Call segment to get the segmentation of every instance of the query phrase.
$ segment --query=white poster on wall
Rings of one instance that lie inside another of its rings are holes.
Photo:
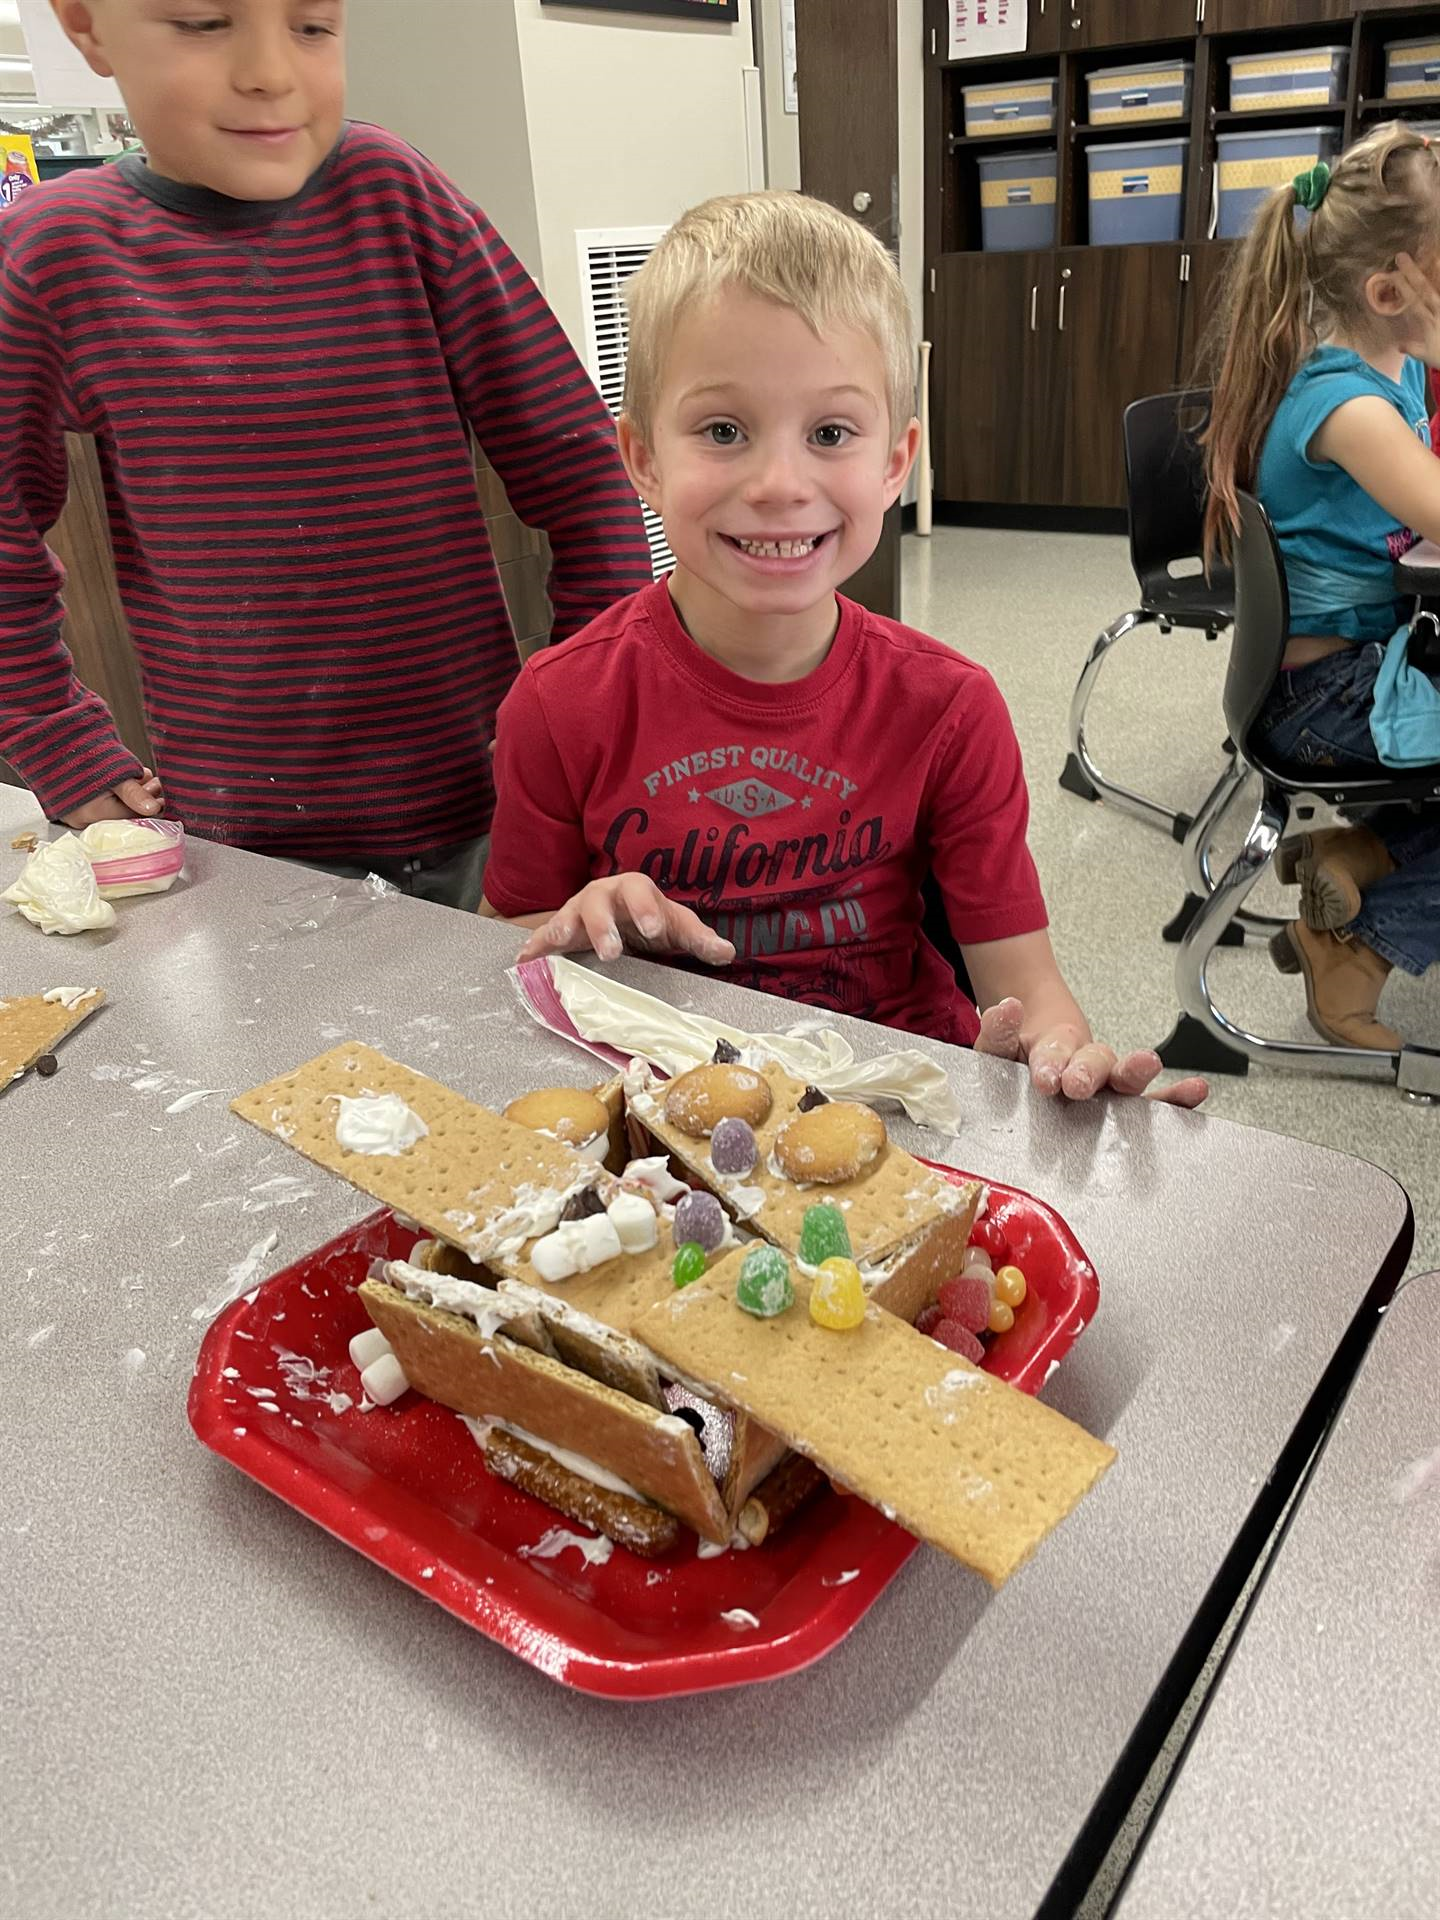
[[[786,114],[799,115],[797,72],[795,0],[781,0],[781,57],[783,77],[784,109]]]
[[[1025,51],[1028,35],[1028,0],[949,0],[949,58],[953,60]]]
[[[51,9],[50,0],[18,0],[19,16],[33,70],[37,104],[59,109],[122,108],[122,97],[114,81],[94,74],[63,32]]]

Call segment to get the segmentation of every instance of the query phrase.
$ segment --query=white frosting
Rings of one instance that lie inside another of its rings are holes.
[[[499,1430],[510,1434],[527,1445],[545,1454],[567,1470],[606,1490],[640,1501],[645,1499],[633,1486],[587,1457],[556,1445],[524,1429],[504,1421],[493,1419],[478,1420],[461,1415],[463,1422],[483,1452],[493,1431]]]
[[[602,1535],[590,1537],[580,1535],[566,1529],[552,1528],[534,1545],[519,1548],[519,1556],[523,1558],[554,1558],[568,1548],[576,1548],[587,1565],[602,1565],[609,1561],[614,1549],[612,1540]]]
[[[523,1305],[473,1281],[427,1272],[399,1259],[385,1263],[383,1270],[385,1280],[420,1303],[470,1319],[484,1338],[491,1338],[500,1327],[529,1312]]]
[[[668,1155],[663,1154],[631,1160],[626,1167],[622,1179],[645,1188],[660,1205],[681,1198],[689,1191],[686,1185],[670,1173]]]
[[[339,1109],[335,1130],[337,1144],[344,1149],[367,1155],[398,1157],[428,1135],[426,1123],[395,1093],[376,1095],[367,1093],[355,1098],[338,1095]]]
[[[100,897],[92,865],[78,837],[68,832],[54,841],[40,846],[31,854],[16,881],[1,896],[44,933],[67,935],[114,926],[116,918],[114,907]]]
[[[527,1241],[546,1234],[556,1227],[566,1203],[574,1193],[593,1184],[593,1171],[587,1164],[579,1170],[575,1178],[562,1188],[523,1184],[515,1191],[510,1205],[487,1221],[468,1241],[467,1250],[474,1259],[509,1258],[519,1253]]]
[[[93,987],[63,986],[50,989],[43,993],[42,998],[46,1003],[63,1005],[67,1011],[73,1011],[84,1001],[94,995],[99,990]]]
[[[743,1608],[736,1608],[723,1611],[719,1617],[729,1625],[739,1630],[759,1629],[760,1621],[754,1614]]]

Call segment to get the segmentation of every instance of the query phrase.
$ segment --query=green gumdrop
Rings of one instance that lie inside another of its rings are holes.
[[[826,1259],[836,1257],[853,1258],[852,1249],[844,1217],[838,1208],[828,1203],[818,1203],[808,1207],[804,1213],[799,1246],[799,1257],[807,1266],[820,1267]]]
[[[795,1303],[788,1261],[778,1249],[768,1246],[754,1247],[744,1256],[736,1288],[736,1304],[755,1317],[770,1318],[783,1313]]]
[[[707,1258],[704,1248],[697,1242],[689,1241],[682,1244],[677,1251],[672,1266],[672,1278],[676,1288],[683,1288],[702,1276],[706,1270]]]

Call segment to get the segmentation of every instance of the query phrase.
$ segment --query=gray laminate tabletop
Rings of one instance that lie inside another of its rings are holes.
[[[1440,1908],[1440,1821],[1435,1807],[1440,1771],[1440,1274],[1411,1279],[1395,1297],[1264,1582],[1120,1906],[1121,1920],[1167,1920],[1180,1912],[1195,1920],[1243,1914],[1256,1920],[1430,1919]]]
[[[29,1920],[457,1915],[980,1915],[999,1920],[1073,1905],[1229,1610],[1404,1266],[1413,1232],[1407,1197],[1385,1172],[1330,1151],[1136,1100],[1066,1110],[1033,1098],[1019,1069],[937,1045],[967,1116],[958,1140],[893,1123],[901,1144],[1039,1194],[1065,1214],[1101,1276],[1100,1312],[1046,1390],[1052,1404],[1119,1447],[1118,1465],[998,1597],[940,1554],[922,1549],[845,1643],[805,1673],[765,1687],[627,1708],[566,1692],[347,1550],[194,1441],[184,1405],[207,1306],[252,1254],[261,1277],[369,1212],[369,1203],[234,1119],[225,1098],[349,1036],[372,1043],[489,1104],[588,1074],[586,1058],[515,1014],[503,973],[520,939],[512,929],[397,897],[365,906],[344,886],[253,856],[192,842],[189,879],[169,895],[123,903],[112,934],[48,940],[13,916],[0,919],[0,992],[100,983],[111,1002],[65,1043],[57,1076],[28,1076],[0,1097],[0,1260],[7,1310],[0,1350],[0,1674],[0,1906]],[[775,1001],[627,960],[623,977],[752,1028],[781,1022]],[[35,817],[28,795],[0,787],[0,850]],[[889,1048],[894,1036],[838,1019],[862,1054]]]

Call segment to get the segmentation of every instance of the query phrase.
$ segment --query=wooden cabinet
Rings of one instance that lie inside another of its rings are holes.
[[[1053,427],[1057,364],[1053,342],[1052,294],[1056,273],[1054,253],[948,254],[938,264],[936,280],[933,408],[937,493],[947,501],[1049,504],[1059,499],[1060,464]]]
[[[1027,53],[1057,53],[1065,43],[1062,39],[1062,29],[1068,34],[1072,0],[1029,0]]]
[[[1087,48],[1141,44],[1193,35],[1197,30],[1198,0],[1071,0],[1068,45]]]
[[[1337,21],[1350,21],[1355,11],[1353,0],[1204,0],[1203,27],[1206,32],[1223,33]]]
[[[1141,246],[1068,248],[1059,252],[1054,323],[1060,403],[1053,426],[1064,454],[1057,499],[1087,507],[1123,506],[1127,499],[1121,430],[1122,413],[1132,400],[1174,387],[1183,291],[1180,246]]]
[[[1178,381],[1183,386],[1211,384],[1215,371],[1206,352],[1212,323],[1217,318],[1236,244],[1230,241],[1209,241],[1184,248],[1184,299]]]

